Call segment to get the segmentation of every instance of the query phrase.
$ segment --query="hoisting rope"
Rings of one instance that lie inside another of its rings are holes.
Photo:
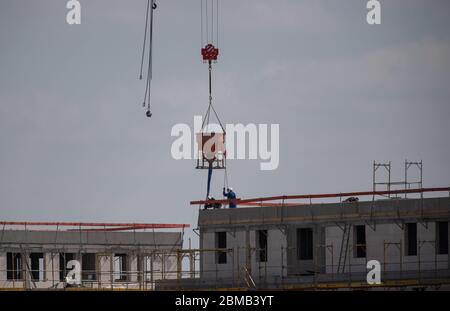
[[[218,53],[219,25],[219,5],[218,0],[200,0],[201,14],[201,42],[203,61],[208,63],[209,81],[209,104],[203,119],[201,129],[201,133],[209,133],[210,129],[210,124],[211,110],[217,120],[225,136],[226,132],[225,129],[213,105],[212,88],[212,63],[216,62]],[[210,162],[208,169],[207,192],[206,198],[209,199],[211,180],[212,178],[213,166]],[[223,186],[228,188],[228,177],[226,161],[226,156],[224,159],[224,181]],[[204,51],[207,56],[203,55]],[[217,53],[213,57],[213,53]]]
[[[140,71],[139,79],[142,80],[142,76],[144,63],[144,58],[145,52],[147,45],[147,34],[149,38],[148,47],[149,51],[148,58],[148,65],[147,72],[146,85],[143,103],[143,107],[147,106],[147,111],[146,113],[147,117],[151,117],[152,115],[150,108],[150,101],[151,97],[150,94],[151,90],[152,68],[152,52],[153,30],[153,24],[154,16],[153,12],[157,7],[155,0],[147,0],[146,17],[144,35],[143,46],[142,51]]]
[[[203,47],[207,44],[210,43],[219,48],[219,0],[200,0],[201,14],[201,47]]]
[[[202,128],[202,132],[207,132],[207,129],[209,125],[210,115],[211,110],[212,110],[220,126],[223,131],[223,133],[225,133],[225,129],[216,111],[213,106],[212,101],[212,65],[210,61],[209,63],[209,104],[203,120],[201,130]],[[206,123],[206,127],[205,129],[205,125]]]
[[[147,0],[146,16],[145,23],[144,36],[142,52],[140,68],[140,72],[139,79],[142,80],[143,69],[144,59],[145,50],[146,44],[147,30],[148,26],[148,22],[149,10],[150,0]]]
[[[211,61],[209,61],[209,105],[202,123],[202,133],[206,133],[208,132],[208,128],[210,116],[211,108],[214,113],[219,124],[222,129],[222,130],[225,135],[225,129],[219,117],[212,104],[212,68]],[[210,163],[208,169],[207,191],[206,195],[206,199],[208,200],[210,196],[210,188],[213,168],[212,167],[212,163]],[[226,171],[226,164],[225,167],[225,175],[227,174]],[[205,128],[205,124],[206,122],[206,126]]]

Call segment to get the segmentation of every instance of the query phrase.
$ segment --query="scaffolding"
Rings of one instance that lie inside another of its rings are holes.
[[[95,270],[83,270],[83,277],[80,286],[70,286],[60,278],[61,268],[55,265],[61,255],[71,251],[69,247],[57,244],[41,246],[31,245],[25,241],[15,249],[21,254],[22,266],[10,268],[0,265],[0,274],[5,267],[4,276],[17,274],[8,280],[0,279],[2,289],[27,290],[41,289],[56,290],[168,290],[210,289],[245,290],[283,289],[289,290],[346,289],[358,288],[362,289],[382,287],[386,289],[394,287],[427,288],[450,288],[450,255],[437,255],[437,241],[433,239],[418,239],[417,244],[417,257],[408,258],[403,251],[404,243],[400,240],[391,240],[385,239],[382,243],[382,254],[381,260],[383,284],[370,286],[365,282],[367,257],[355,258],[356,249],[361,246],[345,234],[348,244],[344,249],[338,240],[314,243],[313,256],[307,269],[299,272],[297,264],[288,260],[289,257],[296,257],[300,251],[297,246],[287,245],[280,241],[280,246],[270,250],[266,248],[255,247],[248,243],[244,245],[221,248],[184,249],[175,247],[164,249],[156,247],[152,250],[143,250],[142,245],[137,244],[127,251],[135,256],[137,264],[133,266],[129,265],[118,271],[114,269],[116,263],[112,258],[117,257],[124,252],[124,248],[106,248],[95,255]],[[93,232],[101,227],[76,223],[76,233],[85,232],[109,233],[106,229],[119,228],[118,224],[101,224],[103,230]],[[34,269],[26,258],[39,251],[45,251],[44,261],[51,259],[45,265],[44,271]],[[0,253],[5,252],[12,253],[11,245],[2,244],[5,231],[13,227],[25,227],[25,222],[0,222],[3,227],[0,242]],[[215,259],[208,264],[208,258],[217,258],[219,253],[225,254],[227,264],[221,264]],[[139,230],[152,230],[161,225],[138,224]],[[39,225],[26,222],[27,234],[40,231],[29,229]],[[78,255],[82,255],[89,251],[84,244]],[[276,264],[271,259],[275,256],[281,260]],[[344,253],[346,258],[344,262],[338,263]],[[58,228],[65,227],[68,223],[59,223]],[[88,279],[89,274],[95,275],[95,279]],[[286,237],[286,232],[280,229],[282,236]],[[4,286],[6,280],[11,283],[8,287]],[[182,230],[187,226],[176,226]],[[268,255],[260,257],[261,252]],[[166,230],[171,226],[163,225]],[[123,227],[132,227],[129,223]],[[46,281],[46,287],[41,286]]]
[[[402,186],[406,190],[411,189],[412,186],[416,186],[418,189],[423,188],[423,161],[415,162],[405,160],[404,165],[404,181],[392,181],[391,176],[392,166],[391,161],[384,163],[377,163],[375,160],[373,163],[373,192],[376,193],[377,191],[377,186],[386,186],[386,191],[390,192],[394,186],[395,187]],[[417,168],[419,175],[417,179],[412,181],[407,177],[410,176],[408,173],[411,168]],[[379,173],[379,169],[383,169],[387,175],[385,180],[384,178],[382,182],[378,180],[377,170]],[[404,192],[404,198],[406,199],[409,192]],[[391,193],[384,195],[388,198],[391,198]],[[421,197],[423,197],[423,193],[420,193]]]
[[[267,261],[263,262],[257,260],[257,254],[260,249],[248,246],[236,247],[225,249],[195,249],[181,252],[185,254],[194,253],[196,262],[203,255],[211,253],[226,252],[229,265],[222,265],[215,263],[196,271],[186,270],[179,271],[176,279],[159,279],[156,283],[156,290],[192,290],[196,289],[219,290],[264,290],[279,289],[283,290],[296,289],[340,289],[363,288],[382,288],[386,290],[393,287],[432,288],[450,288],[450,270],[448,266],[450,258],[448,254],[444,256],[431,255],[422,249],[424,244],[435,244],[436,241],[418,240],[418,254],[416,259],[405,262],[405,257],[402,251],[402,242],[385,240],[382,255],[385,259],[381,261],[382,284],[370,285],[366,282],[367,272],[366,268],[367,258],[353,259],[352,250],[357,246],[351,243],[348,252],[349,259],[344,269],[339,269],[338,263],[334,262],[335,256],[334,249],[339,246],[332,244],[316,244],[313,251],[317,254],[323,251],[328,254],[329,262],[322,262],[314,257],[311,269],[301,273],[293,273],[298,266],[285,262],[278,264],[272,264]],[[285,258],[291,253],[295,253],[299,250],[294,247],[281,247],[279,254],[270,254]],[[251,265],[242,258],[250,254]],[[394,250],[394,256],[388,256],[390,250]]]
[[[154,290],[157,279],[176,278],[180,270],[179,264],[180,260],[184,231],[188,224],[109,223],[65,222],[28,222],[0,221],[0,289],[27,290],[39,289],[64,290]],[[77,266],[73,261],[80,262],[80,282],[70,282],[69,273]],[[181,232],[164,232],[168,229],[181,229]]]
[[[428,288],[450,288],[450,268],[449,253],[439,253],[437,249],[438,242],[432,236],[438,234],[429,230],[429,223],[440,221],[448,224],[450,217],[450,206],[448,202],[450,187],[422,188],[422,162],[405,162],[405,181],[393,183],[389,179],[385,189],[377,189],[375,184],[373,191],[319,194],[290,195],[243,199],[236,199],[235,203],[243,208],[220,212],[208,211],[201,212],[204,216],[199,219],[199,229],[210,233],[216,230],[232,231],[231,237],[236,237],[236,230],[258,230],[271,228],[272,232],[279,229],[282,233],[279,250],[269,252],[269,258],[277,257],[278,263],[258,261],[258,253],[262,250],[254,246],[241,236],[239,245],[248,245],[241,247],[233,247],[229,254],[235,258],[231,259],[235,267],[208,264],[203,261],[202,273],[214,281],[209,284],[219,284],[223,287],[253,289],[341,289],[382,287],[386,289],[393,287]],[[288,227],[298,228],[304,226],[328,228],[335,228],[332,234],[340,236],[334,240],[314,240],[314,256],[309,263],[292,262],[292,258],[297,258],[299,249],[287,235]],[[377,231],[377,225],[391,225],[390,230],[397,233],[384,239],[382,234],[376,239],[380,239],[376,259],[380,262],[383,280],[381,285],[368,285],[366,281],[367,263],[374,255],[373,244],[368,255],[366,242],[362,243],[356,241],[354,227],[364,225],[374,235]],[[423,224],[426,235],[417,239],[417,254],[413,256],[405,253],[405,223]],[[408,169],[414,166],[419,167],[419,180],[408,179]],[[192,201],[191,205],[210,203],[220,203],[226,205],[229,200]],[[338,202],[329,204],[329,212],[325,213],[327,205],[316,201],[323,199],[337,198]],[[444,191],[448,196],[425,198],[425,194],[432,194]],[[368,201],[352,200],[341,200],[345,197],[371,197]],[[241,277],[245,273],[250,274],[255,286]],[[393,189],[397,185],[402,185],[404,189]],[[390,163],[383,166],[390,172]],[[414,198],[409,198],[410,194],[419,194]],[[410,188],[417,183],[420,188]],[[246,207],[252,210],[247,212]]]

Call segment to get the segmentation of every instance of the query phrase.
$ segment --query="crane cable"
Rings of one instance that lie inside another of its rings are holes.
[[[205,44],[212,43],[212,44],[216,43],[216,47],[218,48],[218,19],[219,9],[218,0],[200,0],[201,10],[201,48]],[[202,126],[202,132],[206,126],[206,132],[208,127],[210,118],[210,114],[211,110],[212,110],[218,122],[224,133],[225,133],[225,129],[212,103],[212,63],[211,61],[208,62],[209,78],[209,103],[208,108],[203,119]],[[216,21],[216,25],[215,29],[216,35],[216,40],[214,43],[214,21]],[[206,34],[206,42],[204,42],[204,29]],[[208,2],[210,2],[210,6],[208,8]],[[215,10],[214,10],[214,1],[215,3]],[[211,30],[209,29],[211,24]],[[208,41],[211,39],[211,42]]]
[[[145,51],[147,46],[147,35],[149,38],[148,47],[149,51],[148,58],[148,64],[146,81],[146,85],[143,103],[143,107],[147,106],[147,111],[146,113],[147,117],[151,117],[152,115],[150,108],[150,102],[151,98],[150,94],[151,90],[152,68],[152,56],[153,34],[153,24],[154,16],[153,11],[158,7],[154,0],[147,0],[146,16],[142,53],[139,79],[142,80],[142,76],[144,64]]]
[[[224,127],[213,105],[212,100],[212,67],[210,63],[209,66],[209,104],[203,120],[201,129],[206,132],[209,125],[210,115],[211,110],[212,110],[218,122],[224,133],[226,132]]]
[[[145,21],[144,37],[143,42],[142,54],[141,58],[140,71],[139,80],[142,80],[143,69],[144,59],[145,50],[146,44],[147,30],[148,26],[148,22],[149,10],[150,0],[147,0],[146,16]]]
[[[218,0],[200,0],[201,14],[201,47],[210,43],[214,45],[218,48],[219,40],[219,4]],[[206,112],[204,116],[201,128],[203,133],[208,132],[208,128],[210,121],[211,110],[212,110],[224,134],[226,133],[225,129],[213,105],[212,88],[212,61],[208,60],[209,80],[209,104]],[[228,173],[227,169],[226,158],[224,158],[225,163],[224,174],[223,187],[228,189]],[[208,199],[212,174],[212,169],[211,166],[208,170],[208,175],[207,198]]]
[[[206,43],[211,43],[217,47],[219,46],[219,0],[200,0],[201,12],[201,44],[202,48]]]

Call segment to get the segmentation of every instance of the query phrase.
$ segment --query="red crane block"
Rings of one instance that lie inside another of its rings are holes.
[[[203,61],[209,61],[209,62],[213,61],[217,61],[217,60],[219,53],[219,49],[217,48],[212,44],[207,44],[204,49],[203,47],[201,50],[201,52],[203,59]]]

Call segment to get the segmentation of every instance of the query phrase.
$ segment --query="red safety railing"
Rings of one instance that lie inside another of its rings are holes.
[[[22,226],[26,227],[43,226],[51,226],[60,228],[63,227],[75,227],[78,229],[67,229],[70,230],[97,231],[121,231],[128,230],[151,229],[169,229],[184,228],[188,228],[191,226],[188,224],[160,224],[138,223],[102,223],[80,222],[48,222],[26,221],[0,221],[0,226]]]
[[[407,189],[400,190],[380,191],[351,192],[341,193],[318,194],[296,195],[290,195],[254,198],[248,199],[241,199],[239,198],[234,200],[235,203],[244,206],[296,206],[306,204],[304,203],[286,203],[284,201],[305,199],[309,200],[321,198],[336,198],[349,197],[372,196],[386,196],[396,194],[426,193],[431,192],[450,192],[450,187],[441,187],[437,188],[429,188]],[[219,203],[222,204],[228,204],[231,200],[226,199],[224,200],[207,200],[191,201],[190,205],[199,205]],[[282,203],[262,203],[269,201],[282,201]]]

